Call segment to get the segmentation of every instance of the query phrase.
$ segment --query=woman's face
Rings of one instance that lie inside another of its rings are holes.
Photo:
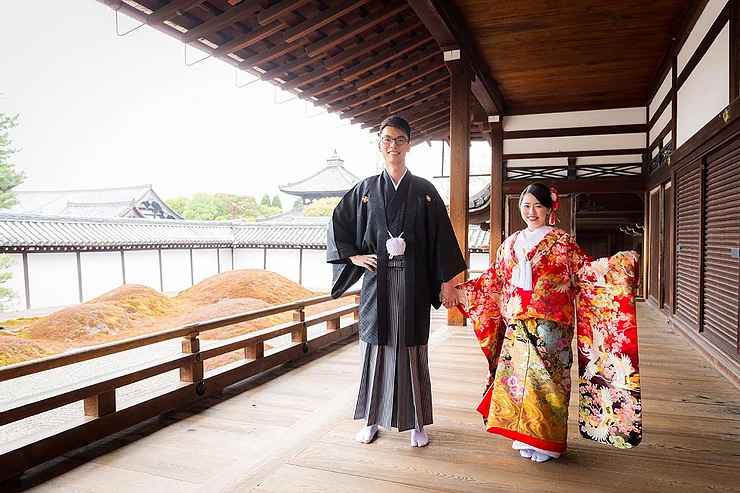
[[[527,225],[528,229],[533,230],[545,225],[550,210],[540,203],[534,195],[530,193],[526,193],[520,203],[520,210],[521,216]]]
[[[386,165],[400,166],[405,164],[405,157],[410,148],[410,144],[405,132],[403,130],[389,126],[385,126],[382,131],[379,140],[379,149],[385,161]]]

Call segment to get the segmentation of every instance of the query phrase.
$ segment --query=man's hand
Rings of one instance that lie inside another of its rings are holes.
[[[460,304],[466,307],[467,301],[465,291],[456,289],[454,285],[454,281],[450,281],[441,284],[440,300],[447,310]]]
[[[352,263],[357,266],[362,267],[374,273],[377,269],[377,254],[371,254],[369,255],[356,255],[349,258]]]

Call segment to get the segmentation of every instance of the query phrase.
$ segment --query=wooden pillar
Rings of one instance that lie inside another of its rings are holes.
[[[81,255],[79,251],[77,251],[76,254],[77,271],[78,277],[78,287],[79,303],[83,303],[83,283],[82,278],[81,259]]]
[[[28,254],[24,252],[22,255],[22,259],[24,280],[25,296],[25,300],[26,310],[30,310],[31,308],[30,288],[29,279]]]
[[[450,105],[450,218],[460,249],[468,263],[469,259],[468,240],[469,164],[470,130],[470,100],[472,75],[466,61],[460,58],[459,51],[445,52],[448,67],[451,76]],[[457,309],[448,310],[448,324],[453,325],[464,325],[464,319]],[[455,278],[455,283],[464,282],[467,277],[467,272],[463,272]],[[457,55],[457,59],[449,60]]]
[[[111,390],[84,399],[84,412],[85,416],[94,417],[101,417],[116,412],[116,401],[115,390]]]
[[[503,198],[503,184],[504,174],[503,151],[503,130],[502,121],[491,123],[490,143],[492,150],[491,177],[491,192],[489,204],[489,215],[490,219],[489,238],[489,264],[494,261],[498,249],[503,240],[504,215]]]
[[[189,248],[190,268],[191,282],[191,286],[194,286],[194,270],[193,253],[193,249]]]
[[[160,279],[160,290],[163,294],[164,293],[163,272],[162,251],[161,247],[158,250],[159,277]]]
[[[293,320],[302,323],[292,333],[292,343],[301,343],[305,344],[307,341],[307,328],[305,324],[305,312],[303,308],[293,311]]]
[[[122,277],[122,284],[126,285],[126,275],[125,262],[124,251],[123,248],[120,252],[121,259]]]
[[[740,58],[740,25],[740,0],[730,0],[730,17],[729,21],[730,35],[730,48],[729,73],[730,77],[729,86],[729,102],[732,103],[734,99],[740,96]]]
[[[577,173],[576,164],[577,158],[575,157],[568,157],[568,159],[567,177],[569,180],[573,180],[577,179]]]

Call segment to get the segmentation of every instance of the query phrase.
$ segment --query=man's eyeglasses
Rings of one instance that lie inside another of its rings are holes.
[[[388,136],[382,136],[379,141],[384,146],[390,146],[394,141],[399,147],[406,144],[410,141],[405,137],[401,136],[396,138],[392,138]]]

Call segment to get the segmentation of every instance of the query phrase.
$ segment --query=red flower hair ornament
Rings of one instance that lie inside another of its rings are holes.
[[[552,208],[549,215],[548,221],[548,225],[555,226],[557,219],[557,212],[559,208],[559,194],[556,188],[551,186],[549,187],[552,204]]]

